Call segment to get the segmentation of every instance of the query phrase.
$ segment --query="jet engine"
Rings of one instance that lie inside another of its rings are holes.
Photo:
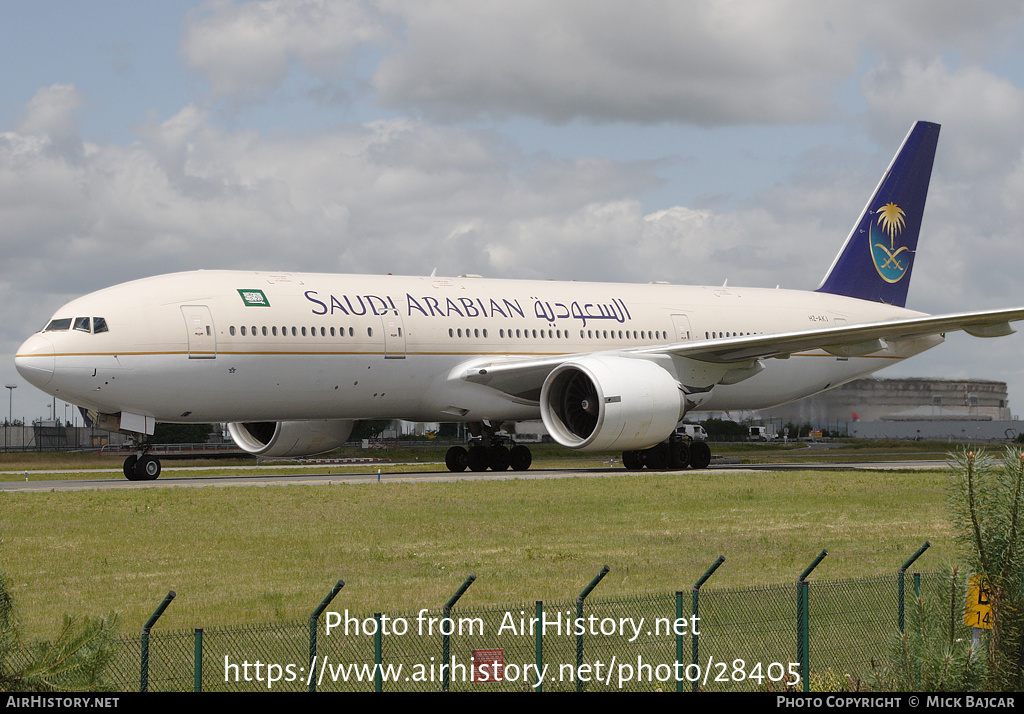
[[[275,457],[307,456],[329,451],[344,445],[356,422],[352,420],[322,420],[320,421],[305,421],[228,423],[228,430],[235,443],[246,452],[259,456]]]
[[[583,451],[637,450],[652,446],[668,438],[685,411],[684,393],[671,373],[653,361],[614,356],[590,355],[561,364],[549,374],[541,390],[540,405],[543,422],[554,440],[567,447]]]

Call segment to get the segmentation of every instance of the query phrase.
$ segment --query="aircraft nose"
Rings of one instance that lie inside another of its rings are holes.
[[[35,334],[22,344],[15,357],[16,368],[23,378],[31,384],[41,389],[53,378],[55,360],[53,343],[41,334]]]

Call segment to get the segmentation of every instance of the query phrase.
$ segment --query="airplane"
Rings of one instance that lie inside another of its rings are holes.
[[[905,307],[939,131],[938,124],[917,121],[911,129],[818,288],[812,291],[751,288],[491,279],[474,276],[381,276],[202,270],[139,279],[95,292],[67,303],[17,350],[16,367],[26,380],[47,393],[79,406],[96,425],[136,436],[135,453],[124,460],[124,476],[135,481],[158,478],[162,464],[143,444],[157,422],[225,423],[237,446],[251,454],[267,457],[307,456],[343,446],[357,420],[391,418],[422,422],[465,422],[471,436],[467,445],[450,447],[445,462],[451,471],[528,469],[533,458],[528,447],[515,441],[514,422],[540,418],[555,442],[579,451],[620,451],[626,469],[706,468],[713,457],[706,443],[688,438],[677,426],[688,412],[766,408],[812,395],[874,372],[940,344],[948,331],[961,330],[982,338],[1014,333],[1010,323],[1024,319],[1024,308],[930,316]]]

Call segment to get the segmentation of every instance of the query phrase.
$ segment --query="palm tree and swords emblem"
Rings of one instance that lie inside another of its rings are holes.
[[[894,283],[900,280],[905,274],[910,262],[909,246],[896,247],[895,240],[905,226],[905,212],[894,203],[890,202],[876,211],[878,227],[882,234],[889,236],[888,246],[883,242],[885,238],[877,239],[873,225],[870,231],[871,250],[873,261],[881,277],[889,283]],[[900,257],[904,251],[908,252],[907,256]]]

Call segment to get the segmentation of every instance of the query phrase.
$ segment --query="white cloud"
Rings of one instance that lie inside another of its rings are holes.
[[[56,84],[38,90],[26,107],[25,114],[17,124],[16,131],[20,136],[37,138],[47,142],[51,150],[70,158],[79,148],[80,139],[74,115],[75,110],[82,104],[82,96],[74,86],[65,84]]]
[[[205,4],[200,10],[189,13],[184,23],[180,49],[184,62],[207,81],[215,97],[230,97],[232,101],[261,99],[281,85],[294,63],[314,77],[335,78],[346,75],[345,61],[364,44],[384,41],[390,33],[383,19],[371,2],[332,2],[328,0],[273,0],[236,4],[227,0],[215,0]]]
[[[915,119],[931,120],[944,125],[940,160],[948,172],[975,179],[984,174],[1004,173],[1019,160],[1019,150],[1024,144],[1020,128],[1024,123],[1024,91],[1007,79],[980,68],[971,66],[951,69],[938,57],[925,64],[911,60],[894,67],[887,64],[877,65],[862,78],[861,87],[874,121],[885,126],[907,126]]]
[[[373,80],[384,105],[402,109],[419,108],[429,116],[445,119],[526,114],[557,122],[583,117],[604,121],[724,123],[748,121],[776,122],[822,116],[830,107],[830,98],[819,90],[822,83],[832,84],[855,69],[854,55],[840,51],[820,14],[798,11],[802,3],[677,3],[656,1],[627,4],[612,2],[514,2],[480,3],[469,0],[458,2],[426,2],[401,5],[406,46],[383,59]]]

